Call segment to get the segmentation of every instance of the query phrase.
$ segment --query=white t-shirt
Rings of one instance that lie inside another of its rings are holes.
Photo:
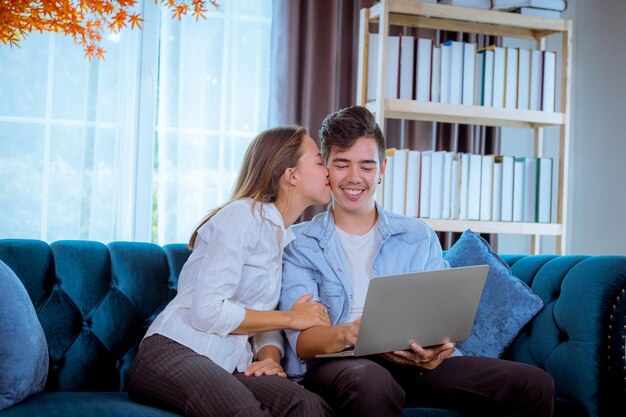
[[[372,277],[372,271],[373,263],[376,253],[377,237],[378,229],[377,224],[369,231],[363,235],[356,235],[347,233],[336,226],[336,232],[346,256],[352,279],[353,289],[353,301],[349,316],[348,321],[353,321],[362,315],[365,300],[369,283]]]

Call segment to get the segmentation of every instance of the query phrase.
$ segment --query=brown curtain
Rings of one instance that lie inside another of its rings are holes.
[[[273,8],[269,121],[270,126],[281,124],[298,123],[308,127],[313,138],[317,140],[317,132],[325,116],[332,112],[355,103],[358,42],[358,19],[359,5],[357,1],[347,0],[275,0]]]
[[[356,100],[356,84],[360,1],[350,0],[275,0],[273,6],[273,18],[271,55],[269,119],[269,126],[296,123],[309,128],[311,137],[319,143],[318,132],[324,118],[330,113],[354,104]],[[301,217],[308,220],[326,207],[317,206],[309,208]]]
[[[371,7],[373,0],[275,0],[273,8],[269,126],[296,123],[309,128],[311,136],[318,142],[318,130],[327,114],[356,103],[356,95],[359,13],[361,7]],[[477,126],[424,122],[387,120],[384,129],[388,147],[410,148],[420,150],[446,150],[487,154],[497,154],[500,149],[500,129]],[[500,43],[500,39],[479,35],[406,28],[392,27],[389,34],[405,33],[416,36],[433,37],[438,43],[453,40],[478,43],[478,48],[495,43]],[[459,233],[439,233],[442,245],[446,250],[458,239]],[[308,219],[325,208],[318,206],[308,209],[301,218]],[[372,25],[371,30],[377,31],[376,25]]]

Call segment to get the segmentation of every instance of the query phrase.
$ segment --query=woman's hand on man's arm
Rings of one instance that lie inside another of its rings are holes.
[[[314,326],[330,326],[330,319],[326,307],[314,301],[309,301],[314,294],[307,294],[300,297],[288,311],[264,311],[245,309],[245,317],[241,324],[231,333],[236,334],[247,334],[281,329],[300,330],[307,329]]]

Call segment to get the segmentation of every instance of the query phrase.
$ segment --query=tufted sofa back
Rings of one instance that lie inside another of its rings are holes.
[[[49,244],[35,240],[0,240],[0,257],[19,277],[30,295],[45,333],[50,353],[50,367],[46,391],[124,391],[126,379],[141,340],[150,324],[174,296],[179,272],[190,253],[184,244],[161,246],[145,243],[114,242],[108,245],[91,241],[60,241]]]
[[[50,354],[50,369],[46,391],[125,391],[126,379],[141,339],[150,324],[175,294],[179,273],[190,252],[183,244],[161,246],[145,243],[114,242],[107,245],[89,241],[58,241],[49,245],[38,240],[0,239],[0,257],[22,280],[33,302],[46,335]],[[626,328],[626,256],[610,256],[503,255],[503,259],[512,267],[513,273],[531,287],[544,301],[545,306],[513,342],[505,354],[506,358],[535,365],[548,371],[554,376],[558,395],[584,405],[590,417],[615,415],[609,409],[626,410],[626,369],[624,343]]]
[[[502,255],[503,259],[511,266],[513,274],[532,288],[544,300],[544,307],[517,337],[505,353],[506,358],[535,365],[549,372],[554,378],[559,397],[576,400],[584,405],[590,416],[602,416],[621,415],[626,407],[626,374],[625,351],[626,317],[626,256],[617,256]]]

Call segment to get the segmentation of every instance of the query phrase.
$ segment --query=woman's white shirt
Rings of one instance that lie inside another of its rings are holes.
[[[277,305],[280,294],[283,249],[294,239],[293,233],[284,227],[282,216],[274,204],[258,203],[254,205],[251,199],[242,199],[228,204],[199,229],[193,252],[183,267],[179,278],[177,295],[159,315],[148,330],[145,337],[158,333],[178,342],[207,357],[229,372],[245,370],[262,347],[267,345],[284,346],[280,331],[258,333],[253,336],[254,353],[248,339],[250,335],[230,334],[243,322],[246,308],[256,310],[273,310]]]

